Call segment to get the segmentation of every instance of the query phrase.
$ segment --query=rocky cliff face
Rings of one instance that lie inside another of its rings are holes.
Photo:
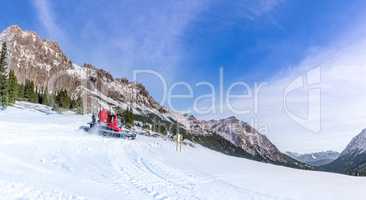
[[[24,31],[18,26],[10,26],[0,34],[0,42],[6,42],[8,47],[8,68],[14,70],[17,76],[19,82],[23,83],[27,80],[32,80],[38,88],[48,88],[50,93],[62,89],[66,89],[75,98],[81,96],[85,97],[88,104],[88,111],[93,111],[92,105],[112,105],[124,107],[128,104],[132,102],[137,105],[162,112],[166,110],[157,103],[153,99],[143,85],[136,83],[130,83],[127,79],[115,78],[109,73],[90,64],[86,64],[79,66],[75,64],[66,56],[57,43],[41,39],[36,33],[28,31]],[[141,111],[146,109],[140,108],[135,111]]]
[[[42,87],[46,87],[51,75],[59,74],[67,70],[72,68],[72,63],[64,54],[56,42],[51,42],[46,40],[42,40],[36,33],[23,31],[19,26],[11,26],[0,34],[0,42],[6,42],[9,50],[8,58],[9,68],[14,70],[19,81],[24,83],[26,79],[34,81],[37,86]],[[65,80],[59,85],[70,85],[71,80]],[[52,91],[54,88],[50,88]]]
[[[366,153],[366,129],[363,129],[358,135],[354,137],[341,154],[340,156],[346,156],[352,154],[361,154]]]
[[[362,176],[366,176],[366,129],[364,129],[356,136],[355,136],[343,151],[337,159],[330,163],[321,167],[323,170],[341,173],[352,175]]]
[[[261,160],[269,162],[286,164],[302,165],[280,152],[275,145],[274,146],[266,136],[261,134],[255,129],[248,124],[234,117],[230,117],[223,119],[217,120],[201,121],[197,119],[193,116],[188,116],[188,120],[191,122],[190,131],[192,133],[198,135],[208,136],[213,134],[221,136],[235,146],[243,150],[252,157]]]

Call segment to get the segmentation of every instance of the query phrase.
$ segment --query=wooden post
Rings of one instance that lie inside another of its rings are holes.
[[[179,127],[177,123],[177,131],[176,146],[176,151],[182,152],[181,151],[181,146],[183,138],[184,137],[180,134],[179,129]]]

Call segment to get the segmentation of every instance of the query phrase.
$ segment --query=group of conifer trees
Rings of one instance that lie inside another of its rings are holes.
[[[49,94],[47,88],[38,88],[33,81],[27,79],[23,85],[23,83],[19,84],[15,72],[11,69],[8,73],[7,66],[7,46],[5,42],[3,42],[1,47],[0,58],[0,105],[1,109],[5,109],[5,108],[14,104],[16,100],[25,101],[47,105],[59,110],[64,109],[69,109],[78,111],[82,111],[82,104],[80,98],[75,100],[71,98],[68,94],[67,90],[63,89],[54,93],[55,94]]]
[[[128,108],[125,110],[123,110],[123,109],[119,107],[115,107],[114,109],[116,112],[119,118],[123,120],[122,123],[126,125],[126,127],[130,128],[134,126],[134,115],[132,111],[132,108]]]
[[[14,104],[17,97],[17,80],[14,71],[11,70],[8,74],[7,71],[7,48],[6,43],[2,43],[0,55],[0,106],[1,108],[5,108],[10,105]]]

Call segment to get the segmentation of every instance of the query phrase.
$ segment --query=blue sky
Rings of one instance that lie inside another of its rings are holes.
[[[17,24],[24,29],[38,32],[42,37],[58,41],[64,51],[77,64],[90,63],[107,70],[117,77],[132,77],[132,69],[152,69],[162,74],[169,82],[184,81],[193,84],[199,81],[209,81],[218,86],[219,67],[223,67],[225,75],[225,87],[235,81],[244,81],[250,84],[265,81],[275,85],[283,82],[310,60],[312,64],[323,63],[335,57],[321,56],[346,43],[357,43],[366,35],[363,26],[365,17],[363,13],[366,7],[366,1],[323,0],[319,1],[258,0],[226,1],[222,0],[180,1],[163,0],[157,1],[142,0],[98,1],[84,0],[78,1],[22,0],[2,2],[0,17],[0,28],[5,29],[8,25]],[[140,80],[148,87],[155,98],[160,99],[162,90],[157,78],[147,77]],[[179,107],[183,108],[192,106],[191,100],[174,102]],[[346,136],[346,131],[355,131],[361,128],[359,124],[338,134]],[[207,92],[207,88],[195,88],[195,95]],[[280,137],[273,136],[278,130],[269,132],[270,138],[279,141]],[[284,143],[282,148],[293,149],[299,147]],[[305,132],[295,127],[288,132]],[[320,149],[324,143],[319,143],[314,149]],[[334,150],[345,144],[340,142],[338,146],[334,145]],[[328,81],[338,80],[332,76]],[[229,111],[223,115],[232,115]]]
[[[25,29],[37,31],[44,37],[58,41],[73,61],[80,64],[88,62],[107,69],[117,76],[131,76],[130,71],[136,68],[146,68],[158,70],[166,74],[173,80],[187,80],[196,81],[204,78],[216,82],[219,67],[223,65],[228,80],[262,81],[269,78],[278,72],[296,64],[313,49],[326,46],[362,18],[362,12],[366,3],[358,0],[352,2],[325,0],[315,2],[305,1],[265,0],[253,1],[247,0],[230,2],[221,0],[184,1],[160,1],[156,2],[123,0],[119,1],[53,1],[41,0],[27,1],[4,1],[1,16],[0,27],[4,28],[12,24],[18,24]],[[191,73],[194,68],[194,77]]]

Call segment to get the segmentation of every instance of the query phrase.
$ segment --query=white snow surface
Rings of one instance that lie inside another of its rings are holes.
[[[263,200],[320,199],[339,200],[350,199],[354,200],[363,199],[366,195],[366,178],[354,177],[328,173],[297,170],[224,155],[207,149],[198,145],[194,147],[184,146],[181,153],[176,152],[174,143],[168,140],[137,135],[137,139],[133,141],[104,137],[87,133],[78,129],[81,125],[85,125],[89,120],[89,116],[82,116],[71,113],[59,114],[51,111],[48,107],[29,103],[19,102],[14,106],[0,112],[0,199],[118,199],[162,199],[218,199]]]

